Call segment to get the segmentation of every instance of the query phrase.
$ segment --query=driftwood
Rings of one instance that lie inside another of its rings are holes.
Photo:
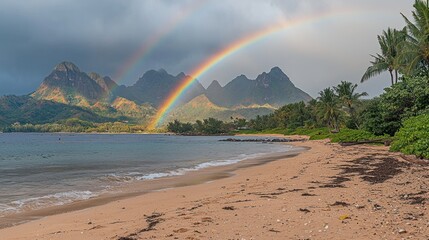
[[[385,146],[389,146],[391,144],[391,140],[385,140],[379,139],[381,140],[368,140],[364,141],[348,142],[340,142],[339,145],[344,146],[350,146],[364,144],[384,144]]]

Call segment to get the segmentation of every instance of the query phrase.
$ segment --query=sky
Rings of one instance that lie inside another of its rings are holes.
[[[376,36],[389,27],[402,28],[405,22],[400,14],[411,15],[413,1],[407,0],[253,0],[129,0],[125,1],[111,0],[1,0],[0,5],[0,95],[23,95],[34,91],[55,66],[62,61],[72,61],[84,72],[95,72],[112,77],[118,84],[132,85],[148,70],[162,68],[175,75],[181,72],[190,73],[201,63],[233,42],[281,22],[300,22],[300,18],[310,20],[279,31],[235,52],[221,61],[197,79],[206,87],[214,80],[218,80],[223,86],[242,73],[252,79],[276,66],[280,67],[289,77],[294,84],[314,97],[325,87],[336,85],[341,81],[359,83],[359,90],[368,92],[371,98],[378,95],[391,83],[388,74],[383,74],[360,84],[360,78],[370,63],[371,55],[379,52]],[[318,18],[321,13],[329,17]]]

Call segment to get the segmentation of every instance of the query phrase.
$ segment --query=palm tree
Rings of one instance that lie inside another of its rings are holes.
[[[339,99],[347,110],[347,113],[350,115],[351,119],[355,120],[356,115],[356,106],[360,104],[361,103],[360,98],[364,96],[368,96],[367,92],[357,93],[355,91],[358,85],[357,84],[353,84],[350,82],[345,81],[341,81],[341,83],[335,87],[333,87]],[[354,125],[355,124],[358,129],[359,127],[356,121],[354,121]]]
[[[313,124],[313,126],[317,126],[319,122],[318,121],[318,116],[317,118],[318,112],[318,104],[317,100],[313,99],[311,99],[308,103],[307,101],[307,106],[306,106],[310,115],[310,124]]]
[[[334,91],[330,88],[326,88],[320,92],[320,96],[318,97],[319,103],[319,115],[320,117],[328,126],[330,128],[337,132],[339,131],[340,120],[341,116],[340,106],[338,97],[335,95]]]
[[[407,25],[406,28],[407,32],[406,37],[406,41],[404,45],[402,56],[407,66],[405,68],[405,73],[410,74],[415,73],[416,70],[421,69],[428,71],[429,69],[429,1],[416,0],[414,5],[415,11],[412,12],[414,23],[409,20],[406,16],[401,13]]]
[[[401,45],[405,40],[405,34],[406,32],[405,27],[403,30],[399,30],[388,28],[388,31],[383,31],[382,35],[377,36],[381,51],[381,54],[371,55],[374,59],[371,63],[371,67],[368,67],[366,71],[362,77],[361,82],[363,82],[376,75],[378,75],[385,71],[389,71],[391,79],[391,84],[397,83],[398,77],[398,71],[400,68],[399,53],[399,49]]]

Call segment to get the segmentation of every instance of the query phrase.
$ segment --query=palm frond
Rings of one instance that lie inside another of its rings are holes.
[[[376,62],[375,60],[371,66],[367,68],[366,72],[364,74],[361,79],[361,82],[363,82],[367,80],[384,72],[385,71],[389,70],[389,66],[387,63],[383,62]]]

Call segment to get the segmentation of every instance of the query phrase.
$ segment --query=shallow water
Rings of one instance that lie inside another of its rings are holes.
[[[143,181],[160,177],[181,175],[187,172],[213,166],[219,166],[231,164],[244,160],[274,153],[288,152],[292,147],[276,144],[227,142],[219,142],[225,137],[191,137],[158,135],[84,134],[50,134],[28,133],[12,133],[10,134],[0,134],[0,216],[27,210],[39,209],[51,206],[67,204],[74,201],[92,198],[108,191],[113,187],[128,182]]]

